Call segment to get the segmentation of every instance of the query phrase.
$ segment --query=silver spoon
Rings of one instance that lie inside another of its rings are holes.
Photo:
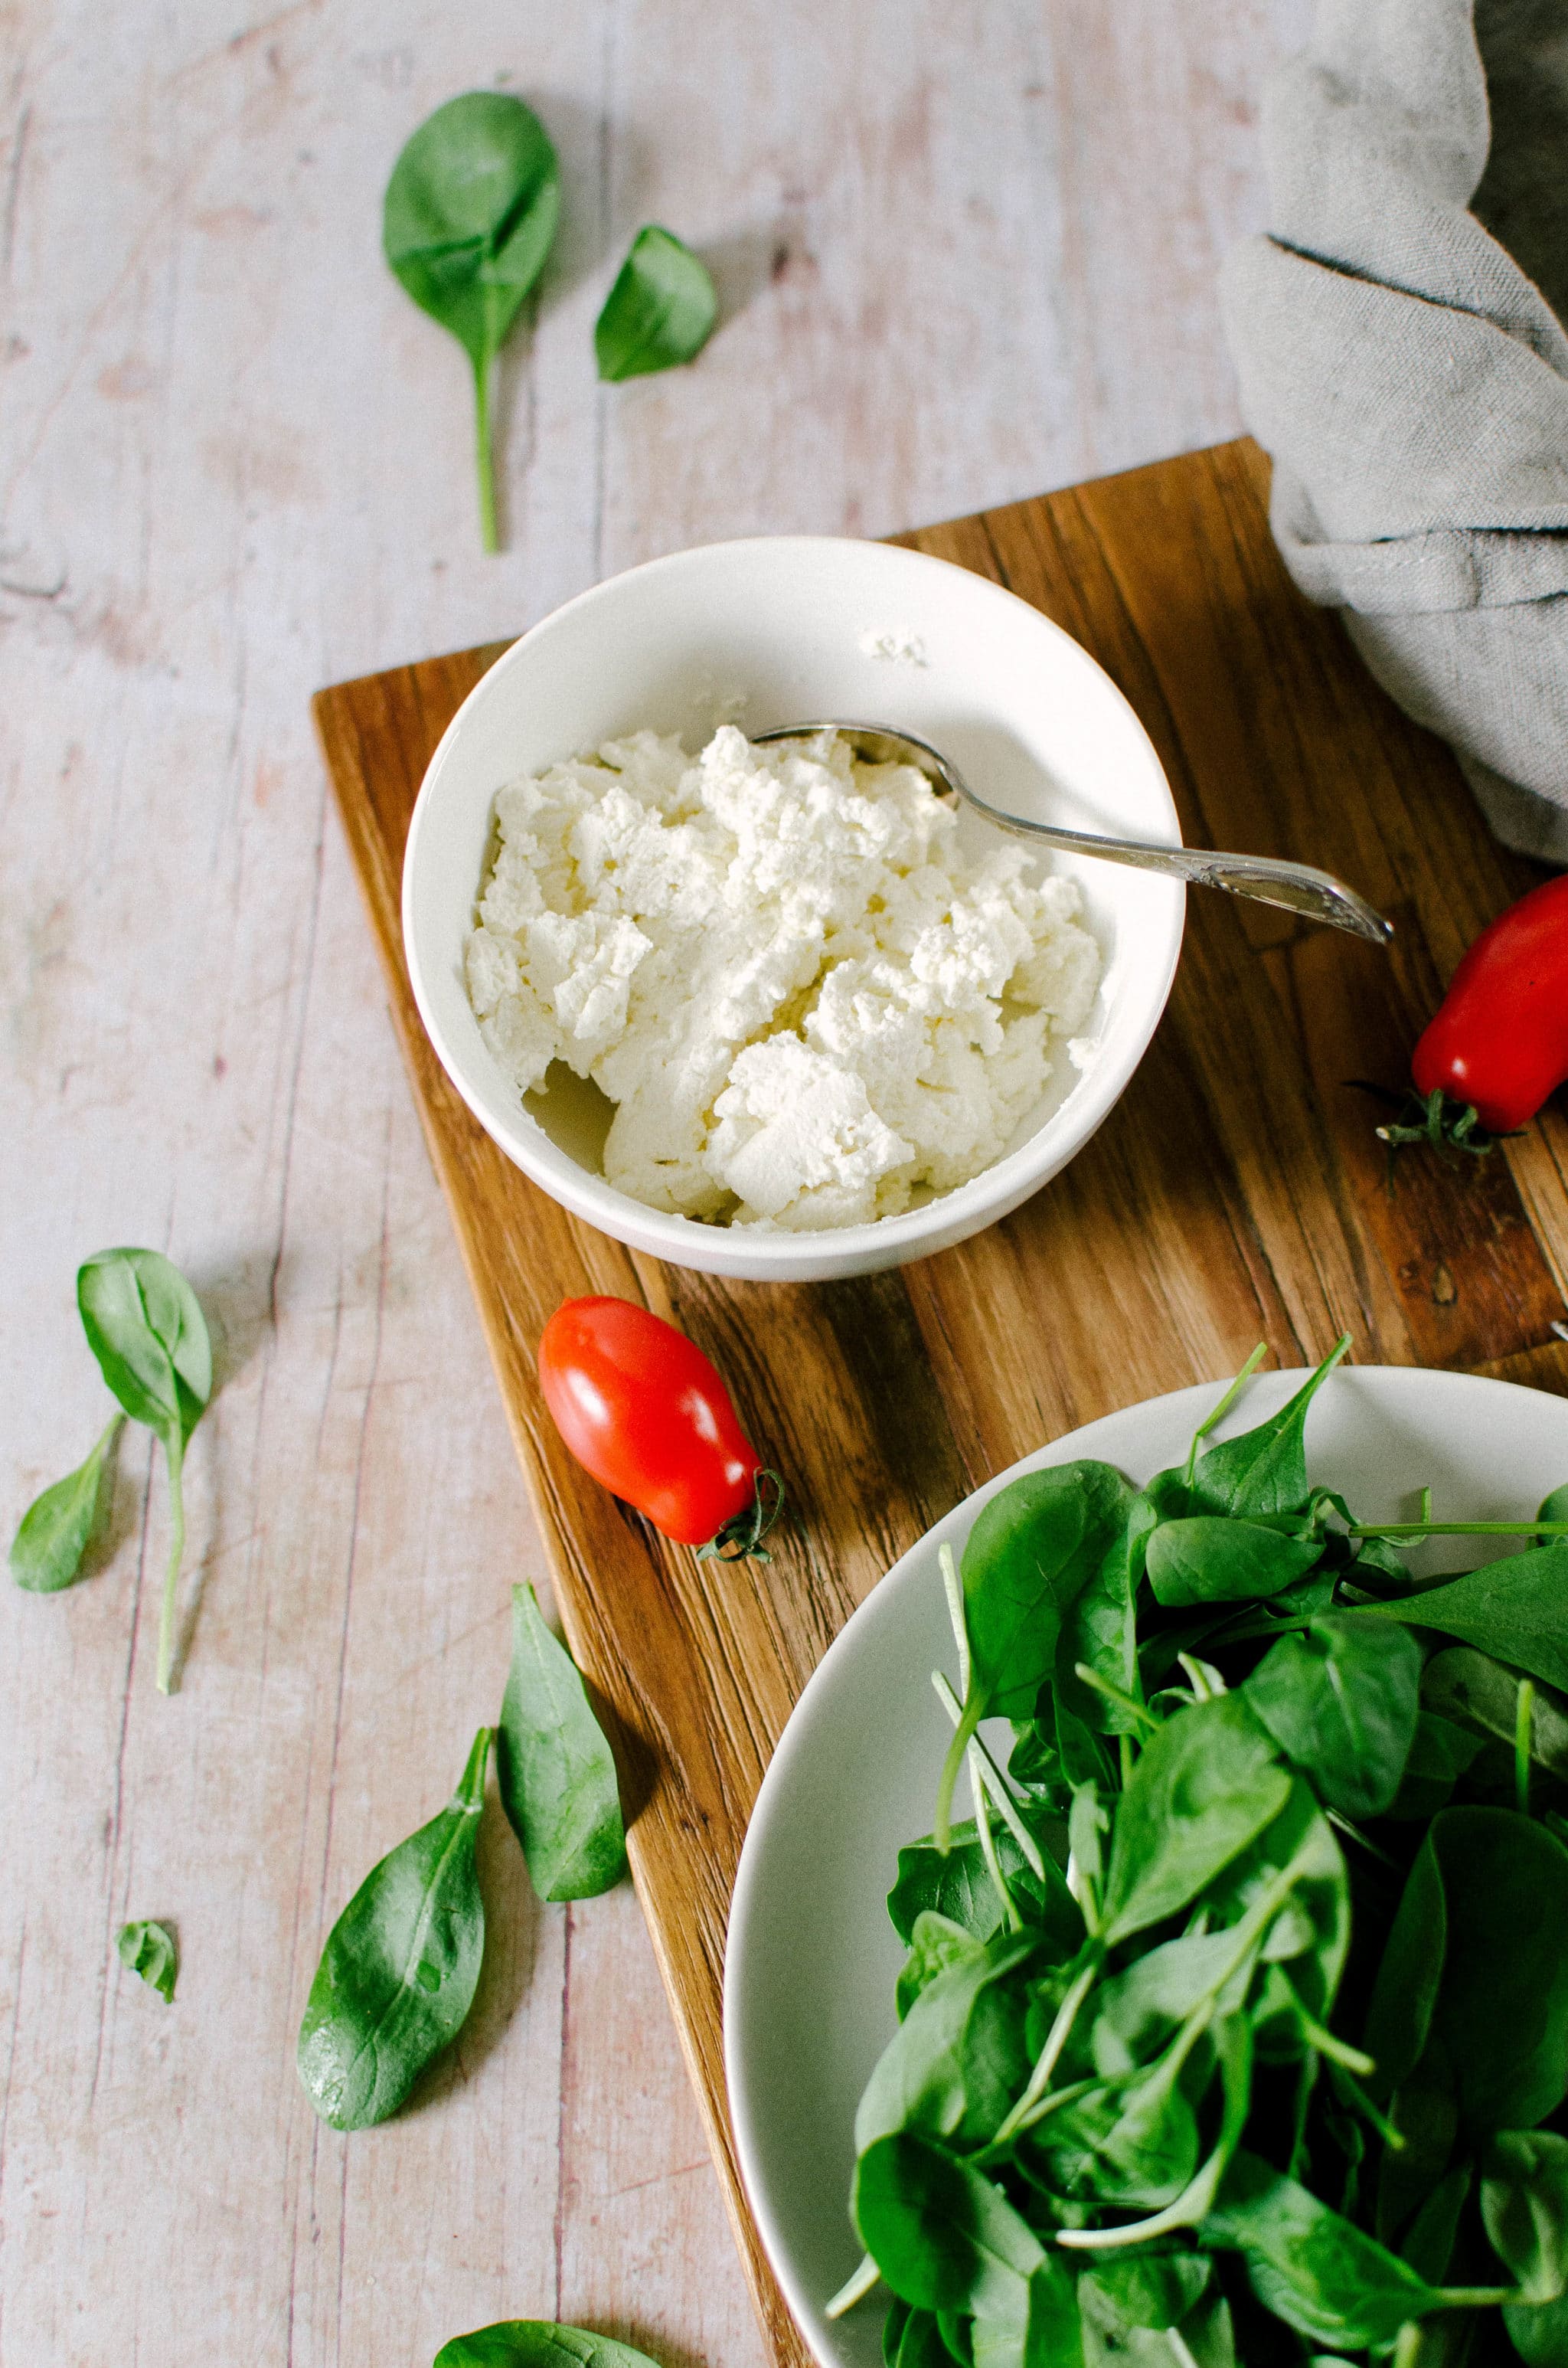
[[[994,807],[974,791],[950,761],[917,736],[880,724],[819,721],[793,723],[750,735],[757,745],[837,732],[866,762],[912,764],[939,789],[970,804],[1005,830],[1072,851],[1215,888],[1297,913],[1383,947],[1392,938],[1392,925],[1353,890],[1321,869],[1270,858],[1107,837],[1021,817]]]

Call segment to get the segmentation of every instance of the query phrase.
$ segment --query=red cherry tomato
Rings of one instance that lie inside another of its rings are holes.
[[[644,1514],[663,1535],[721,1555],[762,1554],[761,1538],[776,1518],[783,1490],[744,1435],[725,1385],[709,1360],[692,1341],[642,1306],[614,1297],[586,1297],[564,1302],[546,1325],[539,1349],[539,1373],[546,1404],[569,1451],[594,1477]]]
[[[1568,1076],[1568,876],[1559,876],[1536,888],[1494,920],[1463,955],[1440,1008],[1417,1043],[1411,1066],[1415,1087],[1428,1106],[1443,1113],[1444,1103],[1431,1104],[1434,1094],[1459,1107],[1440,1121],[1445,1139],[1462,1141],[1478,1124],[1496,1135],[1520,1128]],[[1475,1113],[1460,1135],[1465,1110]]]

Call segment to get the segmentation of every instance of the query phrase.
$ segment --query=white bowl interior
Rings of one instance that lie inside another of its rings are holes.
[[[652,563],[581,597],[527,634],[486,676],[450,726],[427,773],[410,834],[404,877],[404,933],[416,999],[441,1061],[488,1132],[544,1187],[609,1232],[687,1265],[801,1276],[891,1262],[959,1237],[1013,1205],[1086,1139],[1131,1076],[1163,1007],[1180,939],[1183,893],[1175,883],[1119,867],[1066,857],[1107,963],[1088,1028],[1096,1055],[1082,1076],[1062,1055],[1051,1091],[1000,1164],[929,1210],[830,1235],[748,1236],[652,1212],[612,1190],[594,1169],[604,1121],[594,1090],[551,1087],[526,1109],[483,1042],[463,986],[462,951],[489,850],[494,795],[506,781],[639,727],[680,734],[694,754],[721,721],[751,732],[821,716],[886,722],[915,732],[949,754],[984,795],[1017,811],[1112,834],[1176,840],[1175,810],[1159,760],[1133,711],[1085,650],[1039,613],[987,580],[926,556],[875,544],[814,538],[772,538],[708,547]],[[966,830],[988,835],[991,825],[966,816]],[[870,1236],[884,1255],[864,1256]]]
[[[820,2307],[855,2267],[860,2252],[848,2219],[854,2114],[865,2080],[894,2028],[893,1985],[904,1954],[884,1909],[899,1848],[928,1830],[935,1786],[950,1728],[928,1684],[932,1668],[955,1669],[937,1553],[945,1541],[958,1553],[982,1504],[1017,1473],[1094,1455],[1141,1481],[1185,1455],[1192,1430],[1220,1393],[1203,1384],[1109,1416],[1025,1459],[958,1508],[902,1559],[845,1627],[804,1691],[765,1777],[742,1853],[728,1930],[724,2012],[726,2068],[739,2160],[754,2215],[786,2297],[823,2368],[876,2368],[882,2311],[875,2302],[832,2324]],[[1518,1519],[1568,1475],[1568,1404],[1541,1393],[1473,1376],[1411,1369],[1349,1368],[1331,1376],[1315,1399],[1308,1429],[1309,1467],[1369,1519],[1418,1519],[1417,1491],[1429,1482],[1438,1518]],[[1506,1542],[1460,1538],[1425,1545],[1411,1565],[1418,1572],[1470,1567],[1513,1547]],[[1259,1376],[1219,1435],[1248,1429],[1285,1401],[1301,1374]],[[1004,1756],[1011,1736],[999,1722],[994,1745]]]

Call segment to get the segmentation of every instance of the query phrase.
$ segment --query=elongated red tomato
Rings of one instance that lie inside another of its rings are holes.
[[[563,1440],[578,1462],[614,1494],[634,1505],[668,1538],[719,1554],[761,1554],[761,1538],[776,1517],[783,1489],[744,1437],[724,1383],[706,1356],[685,1336],[642,1306],[613,1297],[587,1297],[564,1302],[546,1325],[538,1351],[542,1395]]]
[[[1536,888],[1494,920],[1464,954],[1438,1011],[1417,1043],[1411,1068],[1416,1090],[1425,1099],[1438,1092],[1463,1110],[1473,1109],[1481,1125],[1495,1134],[1517,1129],[1536,1113],[1550,1093],[1568,1077],[1568,876],[1559,876]]]

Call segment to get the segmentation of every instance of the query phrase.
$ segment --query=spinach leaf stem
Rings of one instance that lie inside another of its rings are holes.
[[[475,353],[472,361],[475,398],[475,429],[478,489],[483,548],[487,555],[494,555],[499,548],[494,476],[493,443],[490,407],[491,353],[488,349]]]
[[[1520,1679],[1517,1688],[1515,1740],[1515,1775],[1517,1803],[1521,1815],[1529,1815],[1530,1771],[1536,1690],[1532,1679]]]
[[[1222,1420],[1267,1352],[1267,1344],[1260,1340],[1210,1414],[1195,1431],[1191,1440],[1185,1475],[1187,1487],[1192,1486],[1199,1444]]]
[[[984,1783],[1031,1872],[1039,1881],[1046,1881],[1043,1856],[1034,1838],[1024,1824],[1006,1779],[983,1738],[977,1734],[970,1746],[970,1763],[972,1770],[978,1760]],[[961,1717],[961,1706],[948,1679],[940,1671],[932,1673],[933,1687],[955,1725]]]
[[[1016,2135],[1029,2114],[1031,2109],[1042,2099],[1071,2033],[1079,2010],[1102,1966],[1104,1945],[1096,1941],[1091,1943],[1088,1958],[1062,2001],[1043,2048],[1023,2092],[999,2125],[992,2144],[998,2146]]]
[[[1163,1724],[1159,1716],[1086,1663],[1079,1662],[1075,1664],[1075,1674],[1081,1681],[1110,1702],[1149,1732],[1157,1732]],[[1128,1770],[1125,1764],[1122,1769],[1123,1784],[1127,1782]]]
[[[170,1546],[162,1597],[158,1638],[156,1671],[156,1689],[166,1696],[172,1690],[175,1625],[177,1600],[177,1584],[185,1543],[185,1519],[183,1500],[183,1441],[180,1426],[176,1421],[165,1437],[170,1497]]]
[[[881,2272],[873,2258],[868,2253],[844,2284],[824,2306],[824,2316],[830,2320],[835,2320],[845,2315],[869,2294],[881,2281]]]

